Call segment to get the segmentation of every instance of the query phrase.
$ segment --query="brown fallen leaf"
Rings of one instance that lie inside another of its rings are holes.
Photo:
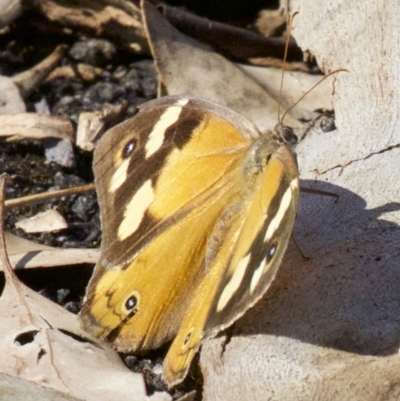
[[[78,0],[71,4],[67,2],[62,3],[54,0],[43,0],[31,3],[33,7],[47,18],[64,26],[91,36],[108,38],[126,50],[139,54],[149,54],[149,48],[146,40],[139,10],[136,5],[127,0],[103,0],[99,1],[91,0]]]
[[[164,4],[158,7],[158,8],[169,22],[182,33],[209,45],[225,56],[243,60],[256,57],[266,57],[283,59],[286,45],[286,39],[279,37],[267,37],[257,32],[214,21],[201,17],[177,7],[172,7]],[[300,48],[296,44],[292,39],[289,44],[288,61],[303,61],[303,54]],[[286,17],[282,15],[280,24],[283,25],[286,21]]]

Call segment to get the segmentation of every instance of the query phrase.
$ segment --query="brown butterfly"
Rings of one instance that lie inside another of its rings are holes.
[[[295,157],[276,133],[261,134],[253,124],[237,113],[208,100],[187,96],[172,96],[149,102],[142,106],[137,116],[109,130],[98,143],[94,156],[94,168],[103,228],[102,252],[89,285],[80,317],[86,330],[121,351],[137,351],[156,348],[173,339],[163,366],[163,379],[171,386],[183,380],[202,339],[215,335],[238,319],[262,297],[274,278],[288,244],[296,215],[299,187],[298,171]]]

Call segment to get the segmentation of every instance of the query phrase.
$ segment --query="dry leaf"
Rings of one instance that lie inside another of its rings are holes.
[[[275,35],[280,28],[285,25],[287,20],[287,16],[283,8],[275,10],[261,10],[256,21],[255,26],[263,35],[268,36]]]
[[[248,29],[239,28],[232,25],[210,20],[206,18],[201,17],[177,7],[172,7],[164,4],[158,8],[168,21],[176,27],[181,32],[195,39],[211,46],[219,52],[232,58],[242,60],[257,57],[274,57],[282,60],[284,55],[286,40],[280,37],[266,37],[258,33]],[[289,44],[288,61],[302,61],[303,57],[303,53],[292,39]],[[277,13],[280,17],[279,24],[284,26],[286,19],[282,9]]]
[[[80,31],[91,36],[108,38],[127,50],[139,54],[148,54],[149,50],[142,24],[139,10],[136,5],[127,0],[78,0],[71,4],[50,0],[42,0],[37,2],[33,2],[32,6],[50,20],[58,23],[75,31]]]
[[[261,131],[272,130],[278,121],[278,102],[282,73],[281,69],[266,68],[237,65],[216,53],[211,48],[196,41],[184,35],[171,26],[153,6],[144,2],[144,20],[160,80],[165,89],[167,94],[190,94],[210,99],[233,109],[246,117],[257,125]],[[306,129],[298,119],[312,119],[312,111],[318,108],[332,108],[327,84],[323,82],[313,95],[308,97],[285,117],[285,124],[292,126],[299,136]],[[291,72],[285,82],[283,92],[283,107],[281,115],[285,109],[291,106],[309,89],[322,78],[308,74]]]
[[[22,7],[21,0],[3,0],[0,4],[0,29],[2,29],[13,22],[13,21],[19,17],[22,12]]]
[[[39,385],[28,380],[13,376],[10,376],[6,374],[0,374],[0,386],[3,400],[22,401],[81,401],[76,398],[50,388]],[[9,398],[3,398],[5,394]]]
[[[4,76],[0,76],[0,114],[10,114],[25,113],[26,109],[24,101],[22,98],[18,88],[12,79]]]
[[[308,73],[295,71],[285,71],[282,92],[281,91],[281,85],[282,69],[261,67],[246,65],[237,65],[242,69],[255,81],[269,93],[275,100],[282,96],[281,102],[283,111],[287,110],[295,104],[305,93],[318,84],[315,88],[290,111],[290,115],[295,119],[309,121],[315,118],[315,110],[332,110],[333,106],[330,94],[330,86],[334,77],[328,79],[321,82],[322,77],[319,75],[313,75]],[[296,126],[299,126],[298,121]],[[285,124],[287,122],[285,117]]]
[[[11,264],[14,269],[22,269],[44,267],[65,266],[84,263],[95,264],[99,257],[99,249],[69,248],[56,248],[43,245],[6,233],[6,240],[9,258]]]
[[[0,114],[0,127],[1,125],[0,137],[11,137],[10,140],[33,139],[40,139],[49,137],[54,138],[67,138],[73,141],[74,139],[73,127],[69,119],[62,117],[43,115],[32,113],[20,113],[18,114]]]
[[[108,128],[122,121],[125,116],[128,104],[126,101],[116,106],[108,104],[104,105],[103,111],[85,112],[80,113],[79,118],[77,132],[76,145],[82,149],[88,151],[93,151],[95,143]]]
[[[273,128],[277,122],[278,110],[278,103],[272,96],[253,79],[241,69],[222,56],[214,52],[212,48],[186,36],[178,31],[152,6],[148,2],[144,2],[143,17],[148,34],[152,52],[159,75],[159,79],[169,95],[184,94],[189,94],[213,100],[238,112],[254,122],[262,131]],[[288,116],[286,123],[293,126],[299,123]]]
[[[51,232],[67,228],[68,227],[67,223],[63,217],[56,209],[51,209],[44,212],[39,213],[32,217],[21,220],[15,224],[16,227],[21,229],[27,233]]]

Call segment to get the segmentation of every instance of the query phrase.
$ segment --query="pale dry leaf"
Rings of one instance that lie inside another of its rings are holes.
[[[129,371],[115,355],[110,360],[111,349],[106,352],[99,347],[84,341],[78,341],[67,333],[73,333],[83,338],[88,336],[80,329],[77,317],[64,309],[41,296],[23,285],[14,277],[11,284],[9,275],[0,301],[1,310],[0,317],[0,351],[2,355],[2,362],[0,371],[9,375],[20,377],[78,398],[88,400],[112,400],[116,399],[131,400],[134,393],[138,400],[146,400],[144,384],[141,377]]]
[[[21,0],[2,0],[0,3],[0,30],[6,27],[19,17],[23,10],[22,3],[21,5]]]
[[[56,248],[36,243],[16,236],[6,232],[5,236],[11,266],[15,269],[42,268],[48,267],[63,266],[86,263],[95,264],[99,257],[99,249],[71,248],[66,249],[62,248]]]
[[[79,118],[77,130],[76,143],[78,147],[86,151],[93,151],[95,146],[94,141],[98,136],[100,132],[104,132],[104,120],[102,111],[96,111],[92,112],[84,112],[80,113]]]
[[[27,233],[32,233],[49,232],[56,231],[67,228],[68,225],[63,216],[55,209],[49,209],[49,210],[39,213],[29,218],[22,219],[15,224],[16,227],[21,229]]]
[[[360,160],[400,144],[400,131],[397,127],[400,113],[398,107],[400,95],[397,90],[399,79],[399,71],[396,61],[400,55],[397,38],[400,33],[396,21],[392,20],[400,9],[400,4],[394,0],[387,1],[382,11],[375,2],[366,9],[340,1],[331,9],[325,8],[323,4],[316,4],[309,10],[305,0],[292,1],[292,7],[300,12],[294,20],[293,34],[301,45],[317,57],[318,64],[326,71],[338,68],[346,68],[349,73],[340,73],[336,77],[332,92],[334,96],[337,126],[341,126],[336,135],[325,138],[326,143],[320,140],[321,164],[317,167],[320,172],[339,166],[344,166],[355,160]],[[326,11],[326,25],[316,21]],[[350,46],[352,40],[361,41],[357,46]],[[336,157],[330,156],[333,147],[336,151]]]
[[[41,385],[37,384],[25,379],[0,373],[0,377],[1,399],[5,401],[11,400],[14,401],[82,401],[77,398]]]
[[[24,101],[22,98],[18,88],[11,78],[3,76],[0,76],[0,114],[12,114],[25,113],[26,109]]]
[[[80,113],[77,130],[76,139],[76,145],[80,148],[86,151],[93,151],[96,142],[106,130],[108,128],[122,121],[126,113],[128,103],[124,101],[120,104],[116,105],[106,104],[101,111],[87,112]]]
[[[255,26],[259,32],[266,36],[270,36],[276,34],[278,29],[280,29],[285,25],[287,20],[287,16],[283,9],[282,8],[275,10],[261,10],[258,15],[258,17],[255,23]]]
[[[289,2],[291,9],[299,12],[293,33],[300,46],[311,51],[324,69],[347,68],[350,72],[338,74],[333,81],[331,91],[335,107],[337,131],[327,133],[315,132],[306,136],[296,149],[303,186],[331,191],[341,196],[336,205],[331,197],[302,193],[294,234],[302,249],[312,259],[305,263],[291,244],[274,282],[264,298],[235,325],[232,338],[226,344],[223,338],[207,341],[202,350],[201,363],[205,377],[204,400],[210,401],[222,399],[239,400],[245,399],[281,401],[289,399],[296,401],[313,399],[378,401],[397,401],[400,396],[399,368],[400,324],[398,317],[400,306],[400,264],[398,239],[400,235],[400,181],[398,177],[400,162],[399,93],[392,89],[398,86],[397,61],[400,55],[397,39],[400,35],[400,29],[394,16],[400,14],[400,5],[394,0],[387,2],[384,8],[372,2],[366,9],[357,4],[340,1],[332,10],[327,4],[297,0]],[[362,39],[360,46],[348,45]]]
[[[308,91],[316,85],[318,85],[290,111],[290,115],[297,120],[305,120],[309,121],[316,117],[314,111],[323,109],[332,111],[333,107],[331,93],[331,86],[334,79],[334,75],[321,82],[323,76],[319,75],[314,75],[303,72],[293,71],[285,71],[282,92],[282,113],[291,107]],[[246,65],[237,65],[241,68],[257,82],[269,93],[273,96],[274,99],[279,99],[281,88],[282,69],[268,68]]]
[[[0,125],[2,128],[0,132],[0,137],[9,137],[14,140],[29,139],[58,138],[62,139],[67,138],[73,141],[74,139],[74,132],[72,124],[69,119],[62,117],[43,115],[32,113],[20,113],[16,114],[0,114]]]
[[[207,358],[207,368],[204,372],[205,389],[203,393],[203,401],[216,400],[300,400],[304,401],[315,400],[372,401],[394,401],[400,398],[400,383],[397,378],[400,365],[398,355],[392,355],[385,358],[353,354],[312,345],[287,337],[269,335],[267,343],[267,335],[247,338],[243,337],[234,338],[234,343],[228,345],[230,351],[222,357],[223,366],[221,366],[221,350],[224,346],[224,339],[217,339],[203,347]],[[226,382],[226,368],[229,364],[230,389]],[[222,381],[222,385],[218,385],[216,381]],[[256,354],[256,358],[251,360]]]

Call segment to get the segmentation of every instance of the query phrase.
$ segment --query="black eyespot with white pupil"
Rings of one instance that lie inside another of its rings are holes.
[[[192,328],[185,338],[183,345],[184,346],[186,346],[191,338],[193,331],[193,330]]]
[[[184,341],[184,345],[186,345],[190,339],[191,336],[190,332],[186,337]]]
[[[131,156],[131,155],[134,151],[136,149],[137,141],[136,139],[132,139],[126,143],[122,151],[122,158],[126,159],[127,158]]]
[[[275,241],[270,247],[268,251],[268,253],[267,258],[269,262],[272,259],[276,252],[277,247],[277,243]]]
[[[130,311],[135,309],[137,305],[137,299],[136,297],[132,295],[126,300],[125,305],[126,310]]]

